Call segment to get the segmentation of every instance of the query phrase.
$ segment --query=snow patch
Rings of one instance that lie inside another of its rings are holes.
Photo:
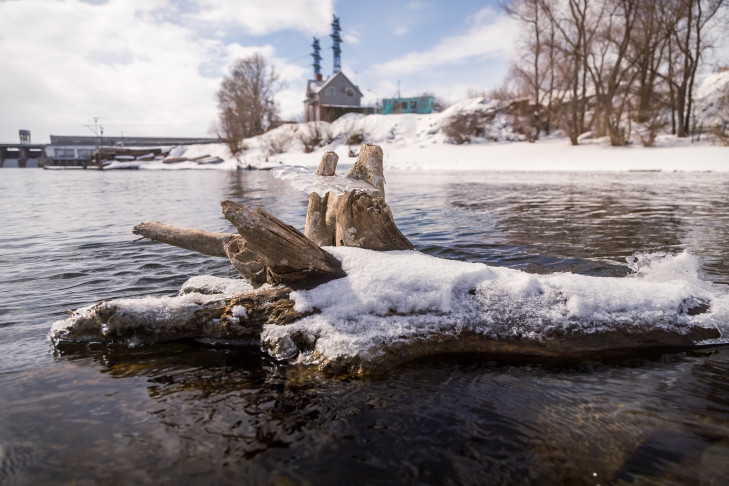
[[[335,247],[326,249],[341,260],[348,277],[329,282],[311,290],[295,292],[291,295],[296,311],[316,313],[285,326],[265,325],[262,337],[264,348],[279,359],[333,359],[359,356],[366,359],[377,355],[386,345],[409,342],[435,335],[457,335],[466,330],[499,339],[517,336],[540,339],[552,333],[601,333],[620,327],[639,331],[652,328],[682,333],[694,326],[720,329],[722,342],[729,342],[729,292],[700,278],[700,261],[691,254],[642,254],[635,275],[623,278],[593,277],[570,274],[534,275],[517,270],[436,258],[414,251],[377,252],[354,248]],[[704,306],[701,312],[691,312],[698,306]]]

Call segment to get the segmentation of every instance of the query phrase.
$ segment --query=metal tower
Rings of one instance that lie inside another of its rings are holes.
[[[333,74],[341,71],[341,45],[342,40],[340,35],[341,29],[339,22],[339,18],[333,15],[333,20],[331,24],[332,30],[331,36],[333,43],[332,47],[333,51]]]
[[[322,58],[320,54],[320,49],[321,51],[319,40],[318,38],[314,37],[312,46],[313,50],[312,55],[313,61],[314,75],[315,75],[314,79],[318,80],[322,77],[321,71],[321,67],[320,62]]]

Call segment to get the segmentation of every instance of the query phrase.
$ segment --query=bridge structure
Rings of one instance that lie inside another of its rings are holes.
[[[0,167],[5,167],[6,161],[10,163],[11,159],[13,165],[17,164],[17,167],[25,168],[32,166],[37,166],[38,160],[43,156],[43,152],[46,144],[16,143],[14,144],[0,144]]]
[[[91,165],[94,151],[102,147],[171,147],[181,145],[219,143],[221,139],[213,138],[142,137],[84,136],[64,136],[50,135],[51,144],[30,144],[30,133],[24,130],[20,130],[20,143],[12,143],[0,144],[0,167],[17,167],[24,168],[50,166],[75,167],[85,167]]]

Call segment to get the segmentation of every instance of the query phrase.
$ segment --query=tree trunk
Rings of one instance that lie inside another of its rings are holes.
[[[306,236],[316,244],[322,246],[352,246],[380,251],[395,250],[413,250],[413,246],[397,227],[390,209],[385,200],[383,161],[383,153],[379,146],[364,143],[360,149],[358,158],[346,177],[370,183],[376,190],[371,193],[360,191],[350,191],[338,196],[328,192],[323,198],[315,193],[310,194],[305,231]],[[317,173],[322,176],[334,176],[338,157],[333,152],[327,152],[323,157]]]

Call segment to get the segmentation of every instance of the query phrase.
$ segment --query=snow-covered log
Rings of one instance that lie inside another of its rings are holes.
[[[283,176],[311,192],[307,233],[315,226],[326,236],[315,241],[261,209],[251,209],[232,201],[221,202],[225,216],[238,229],[238,234],[204,232],[149,221],[134,227],[135,234],[216,257],[227,257],[249,283],[240,280],[186,285],[177,297],[109,300],[79,310],[53,325],[49,338],[55,343],[88,342],[156,343],[183,340],[228,345],[254,343],[274,358],[318,367],[323,372],[352,376],[381,371],[402,362],[438,354],[466,353],[575,358],[729,342],[729,291],[702,279],[699,259],[686,252],[676,255],[642,255],[630,264],[635,274],[625,278],[591,277],[569,274],[533,275],[517,270],[440,259],[417,252],[397,228],[385,200],[380,147],[364,145],[354,169],[345,177],[335,176],[336,154],[324,156],[318,175],[287,171]]]
[[[232,295],[194,292],[184,293],[174,297],[105,300],[94,305],[76,310],[65,319],[55,323],[51,332],[51,339],[56,344],[67,342],[92,342],[119,343],[130,345],[189,341],[221,345],[260,345],[260,335],[264,324],[285,324],[303,316],[293,310],[293,302],[288,298],[291,288],[270,288],[256,291],[252,290]]]
[[[672,257],[649,255],[642,259],[646,264],[631,277],[591,277],[569,274],[533,275],[517,270],[436,258],[413,251],[377,252],[353,248],[332,249],[348,275],[308,290],[294,291],[287,287],[268,288],[255,291],[242,280],[197,277],[185,285],[177,297],[109,300],[77,311],[53,325],[50,337],[59,346],[67,342],[93,342],[147,344],[183,340],[215,345],[256,345],[278,360],[314,367],[327,375],[357,376],[378,373],[405,362],[433,355],[475,353],[494,359],[500,356],[569,359],[589,359],[617,355],[634,355],[650,350],[670,350],[726,341],[729,334],[729,291],[702,280],[696,258],[686,252]]]

